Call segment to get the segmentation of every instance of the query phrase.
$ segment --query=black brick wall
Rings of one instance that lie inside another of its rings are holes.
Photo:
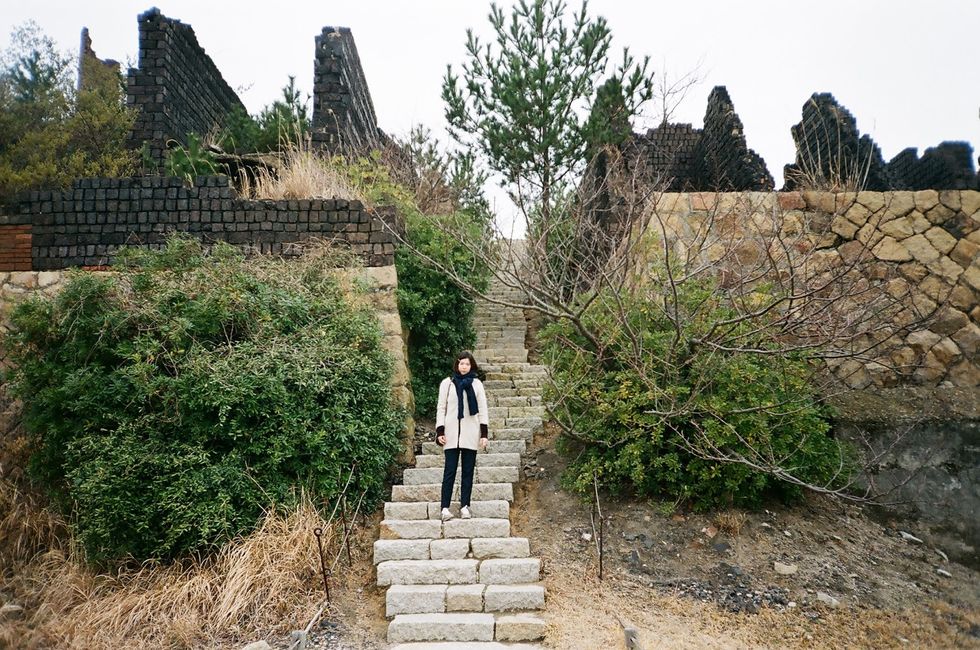
[[[207,134],[215,125],[222,125],[233,108],[246,109],[238,96],[226,82],[212,60],[200,45],[192,27],[163,15],[154,7],[139,16],[139,68],[129,70],[127,88],[129,106],[139,109],[130,144],[136,149],[148,141],[153,161],[162,162],[167,141],[172,139],[185,144],[187,133]]]
[[[327,26],[315,40],[314,80],[312,125],[314,144],[332,150],[362,150],[378,147],[388,139],[378,127],[372,100],[353,38],[349,29]]]
[[[967,142],[944,142],[936,147],[927,149],[920,159],[917,155],[917,151],[914,147],[903,150],[888,163],[887,168],[895,186],[908,190],[935,189],[980,189],[980,181],[973,169],[973,149]]]
[[[346,244],[370,266],[386,266],[394,263],[394,238],[380,220],[399,228],[393,209],[367,210],[360,202],[338,199],[278,200],[248,200],[240,198],[224,176],[199,177],[193,187],[186,187],[180,179],[165,177],[113,179],[80,179],[68,190],[33,192],[0,209],[0,225],[32,225],[32,270],[49,270],[77,266],[111,266],[113,256],[122,246],[162,247],[169,232],[178,231],[194,234],[207,243],[223,241],[257,252],[292,256],[300,254],[295,245],[313,237],[335,239]]]

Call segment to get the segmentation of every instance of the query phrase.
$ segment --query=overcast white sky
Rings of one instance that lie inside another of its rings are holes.
[[[617,49],[627,45],[637,55],[650,55],[656,69],[674,77],[699,67],[701,80],[675,112],[672,120],[701,126],[708,94],[714,85],[725,85],[744,124],[748,145],[762,155],[780,187],[783,166],[795,157],[789,126],[799,121],[803,102],[814,92],[829,91],[856,116],[859,129],[875,138],[887,160],[909,145],[922,151],[945,140],[965,140],[975,147],[980,143],[980,0],[822,0],[818,2],[775,0],[689,0],[682,2],[592,0],[589,13],[607,17]],[[441,134],[445,125],[440,90],[446,63],[457,65],[463,60],[466,27],[487,35],[489,2],[477,0],[346,1],[292,2],[156,0],[163,14],[192,25],[200,42],[252,113],[275,99],[291,74],[305,94],[312,89],[314,38],[325,25],[348,26],[353,32],[382,129],[401,136],[414,124],[424,124]],[[0,15],[0,47],[7,47],[12,27],[32,18],[65,49],[77,52],[81,27],[88,26],[97,55],[135,64],[138,53],[137,15],[153,4],[133,1],[3,0]],[[635,130],[652,126],[656,113],[653,106]],[[510,212],[502,193],[492,192],[500,212]]]

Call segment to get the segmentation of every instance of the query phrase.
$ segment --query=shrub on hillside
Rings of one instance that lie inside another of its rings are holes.
[[[799,356],[723,352],[696,345],[710,327],[735,315],[723,305],[719,288],[709,281],[688,281],[677,285],[679,333],[655,291],[639,291],[632,295],[601,295],[583,315],[585,329],[600,338],[590,342],[568,321],[553,322],[543,330],[546,361],[551,365],[554,383],[547,396],[566,431],[560,446],[574,452],[565,480],[566,486],[589,494],[595,480],[612,491],[628,489],[640,495],[667,496],[703,508],[726,505],[757,506],[766,495],[794,499],[803,494],[797,479],[816,485],[842,485],[848,477],[849,453],[829,436],[830,425],[807,379],[810,373]],[[788,470],[784,478],[759,469],[775,461]],[[759,322],[746,322],[738,325],[746,336]],[[698,317],[685,316],[688,309]]]
[[[380,328],[372,314],[352,307],[331,275],[336,260],[325,254],[312,254],[300,262],[246,261],[236,249],[220,243],[208,254],[193,240],[175,236],[162,252],[134,252],[121,256],[115,274],[73,273],[57,298],[26,300],[12,314],[13,329],[6,342],[15,365],[8,379],[24,404],[24,423],[33,438],[32,474],[70,515],[78,537],[93,560],[168,558],[217,545],[254,527],[265,509],[294,504],[302,489],[322,501],[337,497],[354,463],[353,495],[365,490],[368,503],[378,500],[388,468],[399,448],[398,433],[404,419],[390,399],[391,360],[382,348]]]

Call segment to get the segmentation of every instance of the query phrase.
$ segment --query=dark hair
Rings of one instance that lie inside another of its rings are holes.
[[[469,360],[471,365],[471,372],[472,372],[479,376],[481,371],[472,353],[468,350],[463,350],[457,354],[453,366],[453,371],[457,373],[459,372],[458,365],[459,361],[465,358]]]

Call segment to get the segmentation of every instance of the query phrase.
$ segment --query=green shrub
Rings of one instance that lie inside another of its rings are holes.
[[[391,360],[382,348],[380,327],[372,314],[352,307],[333,278],[328,255],[297,262],[246,261],[230,246],[218,244],[209,255],[193,240],[174,237],[163,252],[134,252],[121,256],[114,275],[74,272],[56,299],[24,301],[12,314],[13,330],[6,342],[15,365],[9,380],[24,404],[24,422],[34,441],[30,471],[71,517],[78,537],[93,560],[168,558],[211,547],[252,528],[264,510],[293,504],[302,490],[324,501],[337,497],[354,462],[353,495],[366,489],[368,506],[380,499],[387,470],[397,452],[404,415],[390,401]]]
[[[166,153],[165,166],[166,174],[181,178],[192,184],[196,176],[219,174],[219,168],[214,154],[202,146],[201,136],[190,132],[187,137],[187,142],[186,146],[172,140]]]
[[[336,164],[372,204],[393,205],[404,219],[408,246],[397,246],[395,257],[398,279],[398,306],[402,324],[408,331],[409,365],[417,415],[431,418],[435,412],[439,382],[451,373],[454,356],[459,350],[473,348],[476,336],[473,323],[474,302],[469,294],[443,273],[425,261],[415,250],[459,273],[465,281],[482,290],[488,285],[489,270],[480,266],[474,256],[447,233],[460,232],[479,242],[484,236],[488,215],[479,209],[463,210],[447,215],[427,215],[420,212],[412,192],[392,179],[378,152],[352,161],[335,160]],[[472,205],[481,206],[480,201],[474,200]]]
[[[311,121],[307,107],[308,98],[305,102],[295,84],[295,77],[290,76],[288,84],[282,88],[282,97],[267,106],[255,117],[249,115],[240,108],[233,110],[226,118],[223,130],[219,137],[220,144],[227,150],[236,153],[261,153],[285,150],[292,146],[305,142],[311,129]]]
[[[615,491],[630,490],[641,495],[668,495],[702,509],[722,505],[757,506],[765,496],[798,499],[803,489],[762,469],[774,461],[797,479],[816,485],[840,485],[848,473],[836,475],[841,461],[848,465],[848,453],[829,437],[830,425],[808,382],[809,371],[804,360],[794,356],[715,352],[694,343],[715,323],[734,315],[722,304],[720,290],[710,282],[689,281],[679,284],[677,301],[682,329],[679,336],[663,308],[664,298],[653,291],[636,291],[638,297],[602,295],[583,316],[586,330],[599,336],[598,347],[566,322],[549,324],[542,334],[554,381],[545,399],[560,405],[560,421],[574,432],[560,440],[563,451],[574,452],[564,485],[581,492],[590,492],[595,475],[603,486]],[[639,347],[634,346],[626,328],[636,333]],[[753,322],[738,325],[747,333]]]

